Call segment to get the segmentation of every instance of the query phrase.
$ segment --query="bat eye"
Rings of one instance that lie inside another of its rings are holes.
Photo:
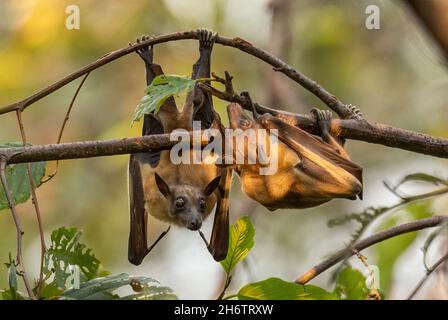
[[[203,199],[201,199],[199,203],[201,209],[205,209],[206,207],[206,201]]]
[[[182,198],[177,198],[175,201],[175,206],[178,208],[183,208],[185,205],[185,200]]]
[[[250,121],[246,119],[241,119],[240,121],[240,125],[244,127],[246,127],[250,126]]]

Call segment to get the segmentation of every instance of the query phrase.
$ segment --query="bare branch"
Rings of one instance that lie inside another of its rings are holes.
[[[0,114],[18,110],[23,110],[27,107],[78,78],[88,73],[117,59],[144,47],[166,42],[190,39],[198,39],[198,31],[186,31],[153,37],[147,40],[112,52],[107,54],[90,64],[76,71],[32,95],[22,100],[0,108]],[[236,48],[253,56],[273,66],[275,71],[281,72],[296,82],[315,95],[332,109],[342,118],[348,118],[353,114],[345,105],[332,94],[317,83],[265,50],[255,47],[247,41],[238,37],[232,39],[220,36],[217,36],[215,42],[224,46],[228,46]]]
[[[364,239],[357,242],[351,246],[340,250],[319,264],[310,269],[296,279],[295,282],[299,284],[305,284],[338,263],[352,256],[357,252],[383,241],[394,237],[403,234],[420,230],[437,226],[447,219],[446,217],[439,216],[435,216],[430,218],[422,219],[399,225],[394,227],[374,234]]]
[[[55,144],[40,145],[23,147],[5,148],[0,148],[0,157],[4,158],[8,164],[58,160],[76,159],[115,155],[146,152],[153,150],[168,150],[178,142],[170,139],[170,134],[159,134],[157,135],[145,136],[141,137],[90,141]],[[190,132],[190,143],[198,143],[202,145],[209,143],[209,141],[203,139],[200,133]]]
[[[332,127],[343,138],[363,141],[401,149],[448,159],[448,139],[436,137],[420,133],[398,128],[375,122],[368,121],[362,118],[358,119],[332,119]],[[310,115],[305,115],[282,111],[266,107],[259,104],[255,103],[258,113],[269,113],[287,122],[292,125],[298,126],[307,131],[313,133],[318,133],[318,128],[314,118]],[[252,110],[245,98],[240,95],[228,93],[228,90],[221,91],[204,83],[199,83],[202,89],[223,100],[239,103],[245,110]]]
[[[0,157],[0,178],[1,182],[8,205],[11,211],[16,228],[17,242],[17,257],[16,257],[18,269],[18,273],[22,276],[28,295],[31,299],[35,299],[32,289],[29,283],[25,269],[25,266],[23,261],[22,248],[23,234],[24,234],[17,212],[15,207],[13,198],[11,194],[8,186],[5,172],[6,166],[6,162],[4,158]]]
[[[27,163],[27,171],[28,179],[30,186],[32,202],[34,207],[38,225],[40,241],[41,248],[40,263],[39,280],[38,285],[37,296],[40,297],[43,287],[44,256],[46,251],[46,246],[45,242],[43,226],[40,209],[37,197],[36,191],[36,187],[33,180],[32,169],[31,163]],[[21,115],[22,111],[17,110],[17,118],[21,135],[23,146],[26,146],[27,140],[25,131]]]

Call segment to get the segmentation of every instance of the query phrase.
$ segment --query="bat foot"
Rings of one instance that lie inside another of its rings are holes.
[[[361,111],[355,106],[351,104],[347,105],[348,110],[350,111],[351,115],[349,118],[349,119],[353,119],[358,120],[363,119],[363,115]]]
[[[332,118],[332,114],[331,111],[327,110],[321,110],[317,108],[312,108],[311,113],[314,117],[315,118],[317,123],[323,132],[324,131],[329,131],[330,127],[330,123]]]
[[[199,37],[200,49],[205,49],[205,48],[209,49],[213,49],[212,48],[217,36],[217,33],[207,29],[199,29],[197,30]]]
[[[137,50],[136,52],[143,60],[144,62],[148,64],[152,64],[153,60],[153,46],[149,47],[150,46]],[[136,39],[136,43],[138,44],[147,40],[151,39],[154,36],[142,35],[141,37]],[[129,45],[132,45],[130,42]]]

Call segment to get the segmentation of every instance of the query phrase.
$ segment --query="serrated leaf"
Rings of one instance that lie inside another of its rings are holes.
[[[75,266],[79,267],[80,275],[89,280],[96,276],[99,268],[100,262],[86,245],[79,242],[82,233],[75,228],[68,228],[62,227],[53,231],[51,235],[51,246],[47,251],[45,255],[45,269],[44,267],[45,275],[49,277],[54,273],[54,281],[58,288],[65,288],[65,286],[67,279],[70,275],[67,271],[67,266]]]
[[[358,270],[354,269],[350,267],[345,267],[339,274],[336,282],[335,293],[340,299],[349,300],[364,300],[368,298],[369,290],[366,286],[366,279],[362,273]]]
[[[246,285],[240,289],[237,295],[240,300],[332,300],[338,298],[333,294],[319,287],[311,285],[300,285],[292,282],[288,282],[278,278],[269,278],[262,281],[249,284]]]
[[[31,189],[30,187],[27,169],[27,163],[21,164],[12,164],[7,166],[5,170],[6,177],[8,186],[13,198],[15,204],[26,202],[31,197]],[[41,181],[45,173],[46,162],[35,162],[31,164],[33,182],[36,188],[41,185]],[[2,185],[0,183],[0,211],[9,207],[7,201]],[[0,148],[22,147],[23,143],[7,143],[5,144],[0,144]]]
[[[189,79],[191,78],[175,75],[159,75],[153,79],[152,83],[145,89],[146,95],[141,100],[133,114],[133,122],[139,120],[145,114],[153,113],[157,114],[163,103],[171,96],[184,92],[188,92],[194,89],[195,84],[195,80]]]
[[[229,245],[228,252],[225,260],[220,262],[225,271],[230,274],[237,263],[243,260],[247,255],[254,244],[255,230],[249,218],[245,216],[236,221],[236,223],[230,228]]]

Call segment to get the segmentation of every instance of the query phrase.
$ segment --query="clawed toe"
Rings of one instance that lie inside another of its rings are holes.
[[[347,107],[351,114],[350,118],[353,119],[362,119],[363,117],[363,115],[361,111],[355,106],[351,104],[350,103]]]
[[[199,34],[199,39],[201,46],[208,47],[212,47],[216,39],[217,33],[207,29],[198,29],[197,31]]]
[[[312,108],[311,112],[314,116],[318,122],[327,121],[331,120],[332,116],[332,115],[331,111],[327,110],[321,110],[317,108]]]
[[[144,61],[148,63],[152,63],[153,57],[153,46],[149,46],[136,50],[136,52]],[[139,44],[152,38],[153,36],[146,35],[142,35],[142,36],[136,39],[136,44]],[[132,45],[131,43],[128,44]]]

